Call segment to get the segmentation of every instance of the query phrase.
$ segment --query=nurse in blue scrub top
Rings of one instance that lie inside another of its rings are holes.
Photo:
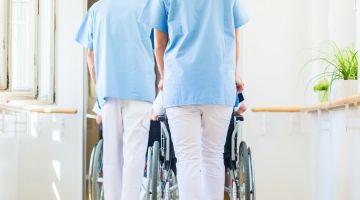
[[[93,80],[96,84],[96,92],[102,108],[102,116],[104,144],[103,153],[104,191],[106,200],[123,200],[138,199],[142,181],[144,165],[144,158],[147,146],[150,121],[150,114],[152,103],[155,97],[155,76],[153,52],[151,41],[149,37],[151,29],[138,22],[139,15],[145,4],[145,0],[101,0],[93,5],[85,16],[75,40],[88,49],[88,63]]]
[[[248,20],[248,16],[243,4],[243,0],[223,0],[219,1],[199,0],[148,0],[139,21],[155,29],[155,48],[156,58],[161,77],[159,88],[163,90],[163,103],[166,109],[177,159],[179,194],[180,200],[222,200],[224,193],[224,175],[223,152],[230,118],[234,104],[236,92],[241,90],[242,84],[236,72],[238,49],[238,36],[239,30]]]

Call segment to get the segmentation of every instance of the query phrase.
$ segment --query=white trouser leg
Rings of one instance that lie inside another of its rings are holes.
[[[146,102],[135,101],[109,100],[104,106],[102,115],[103,119],[104,153],[103,157],[104,167],[104,184],[105,200],[124,200],[133,199],[140,194],[140,188],[144,170],[145,158],[145,154],[147,146],[148,136],[150,121],[150,116],[151,104]]]
[[[103,149],[103,166],[104,192],[104,196],[106,200],[119,200],[121,196],[122,177],[123,159],[123,140],[122,136],[123,132],[123,127],[121,109],[121,101],[115,100],[110,100],[104,105],[102,113],[103,133],[104,142]]]
[[[224,173],[223,154],[226,136],[232,111],[232,107],[228,106],[217,106],[211,105],[209,106],[196,106],[176,107],[167,109],[168,118],[177,160],[179,194],[180,200],[222,200],[224,197]]]
[[[124,200],[139,199],[140,195],[140,191],[144,174],[145,158],[148,140],[150,124],[150,113],[152,105],[151,103],[138,101],[124,101],[122,110],[124,131],[123,140],[124,141],[123,148],[124,165],[123,166],[123,181],[122,194],[121,199]]]
[[[201,151],[202,153],[201,166],[202,190],[201,199],[212,200],[222,200],[224,197],[224,189],[225,173],[223,157],[224,147],[226,140],[227,132],[230,120],[231,119],[232,107],[224,106],[202,106],[202,125],[203,129],[202,136],[202,147]]]
[[[201,176],[200,172],[201,160],[201,114],[200,110],[196,107],[174,107],[166,110],[168,118],[174,146],[175,152],[177,159],[177,174],[180,200],[201,200]]]

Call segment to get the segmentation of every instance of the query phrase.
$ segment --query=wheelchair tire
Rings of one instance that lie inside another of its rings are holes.
[[[89,163],[88,175],[87,180],[87,184],[88,190],[89,200],[94,200],[94,197],[92,195],[92,181],[94,162],[94,156],[96,148],[96,144],[92,149],[90,158]]]
[[[90,180],[91,186],[90,184],[91,190],[91,194],[92,200],[103,200],[103,183],[99,180],[103,178],[102,177],[103,172],[102,171],[102,162],[103,144],[103,140],[101,140],[96,144],[95,148],[94,155],[93,153],[92,170]]]
[[[251,194],[251,200],[256,200],[256,194],[255,177],[255,169],[254,162],[252,154],[250,147],[248,148],[249,160],[250,166],[250,170],[251,180],[250,178],[251,184],[251,192],[250,190]]]
[[[152,150],[153,150],[152,154],[150,175],[151,179],[150,180],[151,198],[149,199],[153,200],[157,200],[157,193],[159,177],[159,162],[160,146],[158,141],[155,141]]]
[[[240,199],[246,200],[250,200],[250,179],[249,158],[249,154],[247,146],[245,142],[241,142],[240,144],[239,151],[239,158],[237,170],[238,170],[239,180],[239,187],[238,185],[239,191],[239,195]]]
[[[177,182],[177,179],[174,172],[171,169],[167,177],[166,176],[167,180],[164,180],[165,184],[165,189],[164,194],[165,200],[174,200],[179,198]]]
[[[152,151],[152,147],[151,145],[148,149],[146,159],[146,173],[145,171],[146,178],[146,182],[143,188],[144,189],[146,194],[144,198],[143,199],[149,200],[150,198],[150,197],[151,177],[150,178],[151,171]]]

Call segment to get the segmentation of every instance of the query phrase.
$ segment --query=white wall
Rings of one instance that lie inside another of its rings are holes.
[[[355,17],[354,0],[306,0],[302,1],[294,0],[253,0],[247,2],[250,9],[251,17],[250,23],[244,27],[242,55],[243,75],[246,87],[246,96],[250,105],[261,105],[282,106],[301,105],[314,102],[311,84],[307,86],[310,78],[322,71],[318,66],[309,65],[305,65],[309,60],[318,54],[321,45],[326,41],[333,41],[342,46],[350,45],[355,43],[356,27]]]
[[[292,115],[286,114],[269,114],[251,113],[246,116],[245,121],[246,128],[244,134],[244,139],[252,149],[255,163],[257,199],[276,200],[316,200],[311,198],[311,193],[309,185],[311,181],[309,164],[310,160],[309,154],[310,150],[310,143],[306,134],[300,134],[299,128],[301,123],[300,119],[300,115],[296,114]]]
[[[322,113],[319,119],[316,114],[312,115],[313,119],[312,120],[322,127],[319,131],[313,133],[309,139],[311,142],[311,150],[309,155],[312,162],[311,169],[311,176],[314,179],[310,185],[313,190],[312,197],[311,199],[328,200],[336,200],[340,199],[355,200],[360,198],[360,192],[358,189],[360,186],[360,174],[358,170],[360,166],[360,158],[358,155],[360,144],[360,108],[355,108],[345,111],[342,109]]]
[[[24,119],[20,122],[15,122],[17,118],[12,114],[2,115],[8,120],[2,121],[1,127],[5,127],[5,131],[0,133],[0,199],[9,200],[53,200],[78,200],[83,199],[83,134],[84,98],[83,94],[84,90],[84,56],[82,47],[78,45],[74,42],[74,36],[83,16],[86,6],[83,1],[61,0],[56,3],[57,22],[56,37],[56,103],[55,107],[74,108],[78,109],[78,114],[74,115],[24,114],[19,115]]]
[[[351,109],[346,112],[342,109],[329,112],[306,114],[302,113],[290,114],[289,113],[273,114],[252,113],[247,116],[245,123],[247,127],[247,131],[244,138],[252,149],[254,156],[256,171],[257,198],[271,200],[345,200],[356,200],[360,199],[360,192],[358,189],[360,186],[360,158],[358,154],[360,150],[360,107]]]
[[[243,73],[246,89],[245,94],[250,105],[297,105],[304,103],[304,88],[300,74],[301,69],[308,58],[307,51],[310,41],[309,18],[310,12],[308,1],[286,0],[266,0],[264,1],[255,0],[247,2],[250,9],[251,21],[244,27],[243,48]]]
[[[244,27],[242,55],[243,76],[245,84],[245,96],[249,107],[258,106],[301,106],[308,103],[314,103],[317,98],[312,92],[311,86],[305,87],[310,78],[321,71],[317,66],[312,65],[305,67],[305,63],[318,54],[319,48],[323,42],[331,40],[343,46],[358,42],[360,47],[360,40],[355,38],[355,19],[354,0],[349,0],[252,0],[247,2],[251,12],[251,22]],[[333,129],[335,136],[324,135],[317,129],[312,132],[299,132],[301,128],[308,126],[308,130],[318,127],[316,115],[305,125],[300,116],[284,114],[265,115],[250,113],[245,114],[245,137],[252,147],[255,155],[257,177],[258,199],[294,200],[298,199],[319,200],[358,199],[358,195],[356,188],[360,185],[355,179],[349,178],[349,174],[358,177],[357,169],[360,159],[356,159],[359,131],[350,136],[345,133],[344,110],[332,115],[332,123],[336,124]],[[289,122],[293,119],[296,123],[292,128]],[[336,148],[346,148],[338,152]],[[330,153],[335,153],[335,160]],[[360,16],[358,11],[358,20]]]
[[[329,0],[329,19],[328,23],[329,27],[329,39],[336,42],[341,46],[346,46],[355,44],[356,30],[356,19],[355,4],[355,0]]]
[[[19,136],[13,131],[9,130],[15,130],[13,125],[15,120],[15,116],[4,115],[0,115],[1,130],[7,130],[6,132],[0,131],[0,193],[2,199],[9,200],[18,199],[18,168],[19,146]]]
[[[83,124],[84,60],[83,49],[74,42],[74,36],[83,16],[84,10],[86,9],[84,1],[61,0],[57,1],[56,10],[57,15],[56,38],[56,49],[55,53],[56,65],[56,107],[75,108],[79,111],[77,115],[51,115],[31,114],[30,133],[22,134],[20,138],[19,159],[19,199],[24,199],[28,200],[35,199],[66,199],[82,199],[83,194]],[[32,187],[28,186],[32,183]]]

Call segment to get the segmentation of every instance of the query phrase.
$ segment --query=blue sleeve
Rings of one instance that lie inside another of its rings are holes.
[[[95,104],[93,108],[93,112],[98,115],[101,115],[102,108],[98,99],[97,98]]]
[[[234,24],[236,29],[239,28],[245,24],[249,21],[249,18],[247,10],[244,3],[244,0],[235,0],[235,2],[233,10]]]
[[[236,99],[234,107],[238,107],[240,103],[241,103],[245,100],[243,95],[244,94],[240,93],[236,95]]]
[[[234,106],[235,108],[239,106],[240,103],[239,100],[238,96],[236,94],[236,98]]]
[[[168,32],[167,19],[167,10],[166,8],[163,0],[147,0],[147,2],[139,18],[139,22],[140,22],[154,29],[157,29],[161,31],[166,33]]]
[[[94,28],[93,21],[93,15],[91,11],[91,9],[85,16],[79,29],[76,35],[75,40],[86,48],[91,49],[93,49],[93,26]]]

